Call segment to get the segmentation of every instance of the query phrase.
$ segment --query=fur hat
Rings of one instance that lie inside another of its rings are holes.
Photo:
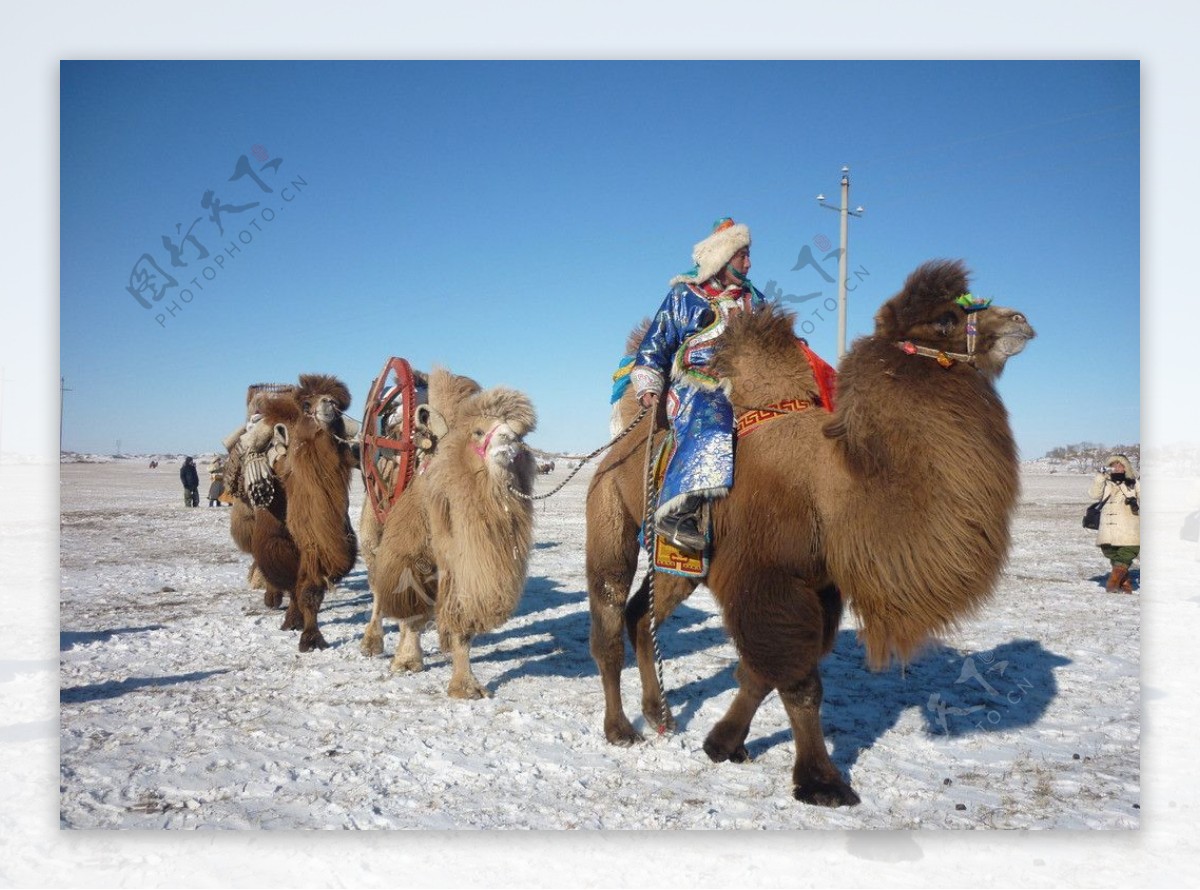
[[[712,233],[694,246],[692,256],[696,265],[689,272],[673,277],[669,283],[673,286],[683,282],[697,284],[706,281],[719,273],[738,250],[750,247],[751,239],[750,232],[746,224],[736,224],[731,218],[725,217],[715,223]]]
[[[1105,461],[1105,466],[1109,466],[1114,463],[1119,463],[1123,465],[1127,477],[1131,479],[1137,479],[1137,473],[1133,463],[1127,455],[1119,453],[1115,453],[1108,456]]]

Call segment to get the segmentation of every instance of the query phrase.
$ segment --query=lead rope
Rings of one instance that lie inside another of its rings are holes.
[[[591,460],[608,449],[614,446],[632,432],[649,410],[643,406],[634,419],[615,437],[580,460],[578,464],[559,485],[547,493],[536,495],[527,494],[509,485],[509,490],[519,497],[529,501],[535,501],[547,499],[562,490],[571,480]],[[651,423],[651,435],[655,426]]]
[[[648,556],[648,597],[649,631],[655,662],[655,671],[659,689],[659,704],[660,708],[658,734],[665,734],[668,723],[669,711],[666,701],[662,654],[658,643],[655,600],[655,570],[653,556],[656,532],[654,501],[658,498],[654,482],[653,439],[656,424],[652,421],[649,427],[646,444],[644,487],[645,505],[642,533]]]

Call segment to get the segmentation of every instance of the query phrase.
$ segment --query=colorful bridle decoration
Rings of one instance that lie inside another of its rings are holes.
[[[988,308],[992,302],[992,298],[978,297],[969,292],[961,295],[955,301],[965,312],[969,314]]]

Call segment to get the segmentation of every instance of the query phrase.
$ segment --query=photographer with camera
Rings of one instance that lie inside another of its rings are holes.
[[[1139,503],[1140,487],[1132,461],[1124,454],[1114,454],[1107,459],[1105,468],[1095,476],[1089,491],[1089,498],[1104,500],[1096,542],[1111,565],[1111,573],[1106,582],[1106,592],[1133,593],[1133,586],[1129,573],[1132,562],[1138,556],[1140,549],[1140,508]]]

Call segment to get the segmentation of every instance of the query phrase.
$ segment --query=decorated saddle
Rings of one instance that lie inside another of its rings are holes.
[[[735,413],[720,389],[708,390],[693,394],[686,407],[698,414],[702,411],[709,416],[702,418],[729,430],[734,443],[751,434],[763,424],[788,413],[816,408],[832,412],[835,398],[836,370],[812,351],[805,340],[797,338],[797,348],[801,350],[814,374],[818,388],[818,400],[789,399],[770,405]],[[681,441],[678,433],[680,404],[668,401],[668,409],[674,424],[653,459],[654,490],[659,493],[659,506],[679,496],[680,484],[675,480],[688,471],[688,463],[700,466],[707,457],[699,440]],[[711,541],[710,504],[706,499],[700,525],[709,534],[709,543],[701,554],[682,550],[656,534],[651,542],[647,531],[641,530],[642,542],[657,570],[698,579],[707,576]],[[625,356],[613,377],[612,403],[616,403],[629,387],[633,356]],[[685,430],[694,429],[695,424],[682,425]],[[731,463],[735,451],[727,454]],[[732,477],[731,466],[726,475]]]

